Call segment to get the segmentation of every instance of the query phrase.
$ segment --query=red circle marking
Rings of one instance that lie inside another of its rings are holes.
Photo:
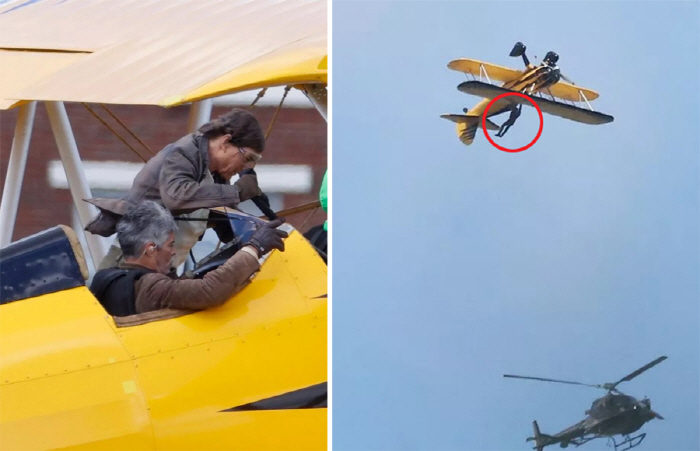
[[[530,147],[540,138],[543,128],[543,117],[542,112],[538,105],[528,96],[524,94],[515,92],[511,92],[509,93],[505,93],[498,96],[491,100],[484,111],[482,118],[482,128],[486,137],[491,144],[500,150],[513,153],[524,151]],[[501,98],[507,97],[508,96],[517,96],[525,98],[534,106],[538,113],[540,121],[539,131],[533,141],[523,147],[515,149],[509,149],[496,144],[489,135],[485,123],[488,111],[494,102]]]

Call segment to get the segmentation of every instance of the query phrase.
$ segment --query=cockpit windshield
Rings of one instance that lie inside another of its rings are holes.
[[[254,216],[230,208],[222,209],[212,209],[212,215],[209,220],[215,222],[215,228],[218,234],[226,243],[209,254],[196,263],[194,270],[195,277],[200,277],[219,266],[243,247],[243,243],[246,243],[257,229],[263,225],[265,221]]]

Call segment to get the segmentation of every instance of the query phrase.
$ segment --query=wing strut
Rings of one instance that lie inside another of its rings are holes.
[[[36,107],[36,101],[32,101],[19,107],[19,112],[14,137],[12,144],[0,206],[0,247],[5,247],[11,243],[16,220],[21,190],[25,172],[29,146],[31,139]]]
[[[75,139],[63,101],[45,101],[45,105],[50,123],[67,178],[74,205],[83,228],[98,214],[98,208],[81,200],[92,198],[91,192],[80,157]],[[94,266],[98,266],[106,254],[101,240],[97,235],[86,233],[85,238]]]
[[[591,111],[594,111],[584,93],[582,92],[584,91],[579,90],[579,95],[581,99],[583,99],[588,106]]]
[[[489,84],[492,84],[489,77],[485,67],[483,64],[480,64],[480,82],[481,80],[482,72],[486,79]]]

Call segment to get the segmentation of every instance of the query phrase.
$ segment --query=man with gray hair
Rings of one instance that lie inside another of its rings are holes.
[[[236,253],[217,269],[206,274],[202,279],[190,280],[178,280],[167,276],[171,269],[171,262],[176,253],[175,236],[178,228],[168,210],[153,201],[143,201],[125,214],[116,226],[118,240],[125,258],[117,267],[100,270],[95,274],[90,289],[110,315],[117,316],[127,316],[167,308],[197,310],[220,306],[229,298],[240,290],[253,273],[259,269],[259,258],[274,249],[284,251],[283,238],[287,237],[286,233],[276,228],[284,222],[280,219],[269,222],[255,232],[241,250]]]

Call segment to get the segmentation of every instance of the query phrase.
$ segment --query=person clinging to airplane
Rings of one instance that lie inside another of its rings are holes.
[[[494,136],[501,137],[505,135],[505,134],[516,121],[521,114],[522,104],[515,104],[511,106],[509,118],[501,125],[498,133]]]
[[[175,256],[172,262],[175,268],[184,262],[190,250],[206,230],[211,207],[234,207],[246,200],[264,198],[254,171],[249,170],[261,159],[265,146],[265,136],[257,118],[244,109],[234,109],[228,113],[201,126],[197,132],[187,135],[168,145],[148,161],[136,176],[128,194],[121,199],[92,198],[86,201],[98,207],[100,213],[85,228],[87,232],[107,237],[112,236],[116,231],[117,222],[126,211],[143,200],[153,200],[163,205],[174,215],[192,220],[180,221],[175,237]],[[106,256],[99,265],[98,270],[116,266],[122,257],[119,241],[115,240]],[[229,183],[234,174],[241,174],[234,184]]]

